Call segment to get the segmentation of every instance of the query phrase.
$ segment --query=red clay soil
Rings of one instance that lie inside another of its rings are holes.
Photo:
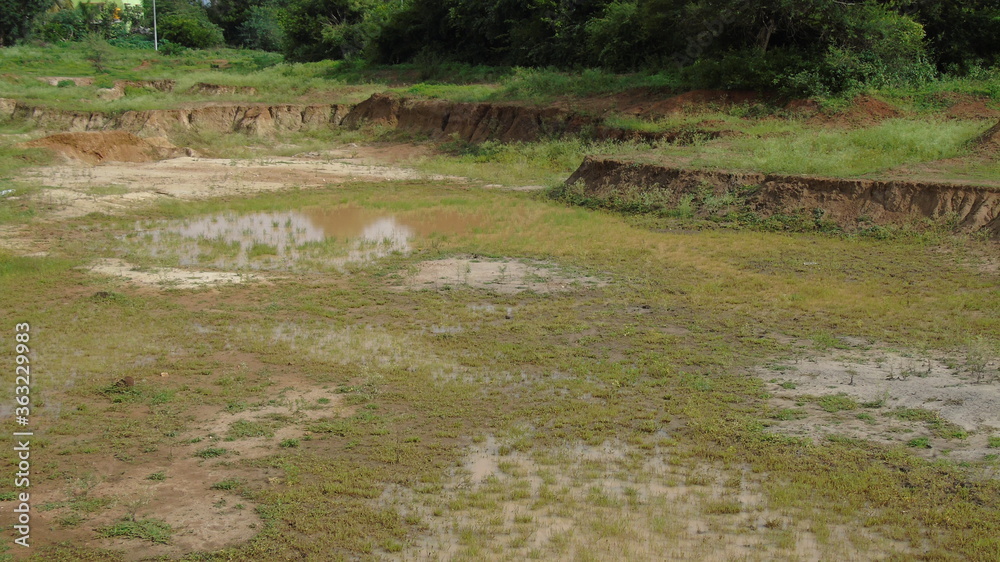
[[[189,89],[187,93],[191,94],[212,95],[257,95],[258,92],[256,88],[247,86],[232,86],[203,83],[197,83]]]
[[[998,123],[985,132],[973,141],[974,150],[978,154],[982,156],[994,158],[1000,157],[1000,121]]]
[[[905,224],[926,219],[934,221],[954,220],[961,231],[986,231],[995,237],[1000,235],[1000,191],[991,188],[912,181],[885,181],[862,179],[842,179],[772,174],[693,170],[588,157],[574,174],[565,182],[569,185],[582,182],[588,195],[598,198],[609,198],[621,191],[657,191],[667,194],[670,204],[677,205],[683,196],[699,193],[709,185],[716,195],[747,186],[758,186],[745,204],[765,218],[777,213],[805,213],[813,216],[820,209],[823,219],[833,221],[848,230],[858,228],[861,221],[877,224]]]
[[[990,107],[987,102],[986,98],[967,94],[955,93],[944,93],[937,98],[949,105],[943,113],[948,117],[953,119],[970,120],[995,120],[1000,118],[1000,112]]]
[[[708,109],[723,109],[737,105],[749,105],[766,102],[774,98],[771,95],[748,91],[695,90],[667,98],[634,105],[623,110],[624,113],[650,118],[654,118],[673,114],[704,111]]]
[[[25,143],[25,146],[47,148],[55,151],[71,159],[93,164],[98,164],[105,161],[134,162],[145,162],[183,154],[183,149],[178,149],[163,139],[143,139],[125,131],[61,133]]]
[[[789,101],[784,108],[786,111],[795,115],[810,117],[820,113],[822,109],[820,103],[811,99],[795,99]]]
[[[818,114],[810,119],[811,123],[847,127],[860,127],[876,125],[888,119],[903,117],[905,114],[897,108],[885,102],[869,96],[858,96],[853,101],[850,107],[845,111],[833,114]]]
[[[278,131],[291,131],[338,126],[351,107],[344,105],[319,104],[309,105],[286,104],[278,105],[250,104],[211,104],[193,108],[160,110],[129,111],[116,115],[94,112],[57,110],[15,102],[9,113],[0,113],[0,118],[8,117],[30,121],[43,128],[75,132],[117,130],[156,135],[165,135],[176,131],[193,129],[265,135]],[[9,111],[0,102],[0,112]]]
[[[724,131],[682,131],[650,132],[630,130],[607,126],[602,118],[570,111],[559,107],[534,107],[510,104],[448,102],[441,100],[417,100],[386,94],[376,94],[354,107],[343,121],[343,126],[356,129],[364,124],[382,124],[410,132],[425,134],[435,137],[456,137],[467,142],[478,143],[490,140],[505,142],[532,142],[547,137],[557,137],[568,134],[580,134],[601,140],[688,142],[694,138],[717,138],[728,133]]]

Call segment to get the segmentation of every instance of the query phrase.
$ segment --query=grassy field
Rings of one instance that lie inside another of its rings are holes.
[[[556,190],[508,191],[483,186],[556,186],[589,154],[781,172],[860,176],[963,155],[987,123],[912,115],[867,127],[835,128],[737,106],[651,121],[618,115],[619,124],[650,131],[693,127],[740,130],[741,135],[684,144],[600,143],[570,138],[527,144],[429,142],[382,128],[314,131],[263,138],[188,130],[171,140],[236,165],[258,160],[278,169],[296,154],[330,151],[373,154],[404,144],[414,155],[393,157],[393,163],[462,178],[354,181],[301,190],[293,179],[275,193],[233,192],[196,200],[176,196],[127,203],[133,187],[108,184],[77,188],[89,199],[122,197],[113,209],[60,219],[61,203],[38,197],[58,188],[23,176],[25,168],[59,165],[50,154],[18,146],[45,133],[26,123],[3,123],[0,165],[0,215],[0,304],[12,350],[14,322],[30,322],[33,534],[30,554],[6,541],[0,559],[117,560],[157,557],[199,560],[678,559],[809,560],[1000,560],[1000,427],[949,420],[939,408],[967,408],[1000,390],[1000,298],[996,241],[939,231],[876,238],[832,233],[726,228],[688,213],[628,215],[565,205]],[[98,87],[47,86],[35,76],[88,74],[86,60],[63,45],[50,50],[29,46],[0,50],[0,95],[68,108],[148,108],[200,100],[182,93],[198,81],[259,88],[249,101],[357,100],[412,72],[420,83],[395,84],[397,91],[456,99],[552,100],[556,91],[587,97],[638,87],[670,87],[655,75],[612,81],[607,76],[442,68],[361,69],[331,64],[283,65],[246,52],[193,53],[172,58],[116,50],[107,79],[176,78],[175,94],[147,93],[107,102],[85,102]],[[13,507],[13,478],[0,479],[0,502]],[[951,88],[991,94],[992,78]],[[959,400],[928,383],[941,379],[968,395]],[[886,389],[873,399],[856,394],[861,381]],[[989,178],[996,164],[981,161],[973,171]],[[936,92],[905,98],[917,110]],[[912,391],[924,401],[913,407],[899,398]],[[456,76],[451,84],[431,83],[445,70]],[[12,475],[16,458],[8,453],[0,463]],[[118,274],[100,273],[100,265],[123,264]],[[9,415],[3,429],[19,431]]]
[[[244,200],[178,204],[142,213],[145,220],[202,216],[221,211],[272,212],[351,205],[400,214],[443,209],[475,218],[476,227],[458,234],[417,239],[413,250],[348,270],[268,276],[266,282],[210,290],[151,291],[85,273],[76,267],[96,257],[124,256],[150,267],[119,238],[131,230],[129,218],[94,217],[42,227],[56,244],[47,258],[2,257],[4,317],[31,322],[37,382],[33,392],[42,438],[34,442],[45,468],[36,487],[53,500],[52,532],[80,537],[98,514],[116,512],[137,498],[119,496],[101,466],[177,479],[170,460],[192,440],[203,463],[217,465],[215,480],[187,484],[233,490],[257,511],[262,527],[249,544],[207,558],[250,559],[298,552],[307,558],[406,555],[474,557],[603,558],[625,551],[643,559],[672,541],[691,518],[729,538],[750,533],[760,559],[797,558],[809,537],[821,557],[897,554],[992,559],[998,550],[996,454],[972,462],[928,461],[910,454],[904,444],[887,447],[850,439],[800,440],[773,432],[767,393],[750,369],[775,357],[842,343],[842,335],[905,348],[967,353],[970,334],[996,341],[1000,313],[993,275],[962,264],[978,250],[956,240],[948,257],[938,247],[901,241],[885,244],[820,236],[730,232],[654,233],[613,215],[570,209],[529,196],[422,184],[383,184]],[[459,284],[449,291],[400,291],[393,288],[418,263],[457,255],[536,259],[606,277],[608,286],[549,295],[509,294]],[[348,407],[332,417],[274,416],[229,425],[228,433],[203,434],[189,429],[201,415],[265,408],[288,385],[325,388]],[[492,444],[496,473],[477,484],[457,483],[468,449]],[[154,503],[132,513],[153,527],[107,527],[102,534],[170,541]],[[105,558],[109,553],[78,545],[45,545],[35,555],[47,560]],[[266,450],[247,461],[226,452],[228,442],[260,435]],[[788,266],[795,256],[825,264],[806,276]],[[296,437],[266,439],[280,428],[293,428]],[[127,375],[138,381],[133,389],[114,386]],[[91,480],[99,483],[90,491],[71,491]]]

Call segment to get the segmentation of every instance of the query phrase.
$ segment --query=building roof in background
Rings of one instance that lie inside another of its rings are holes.
[[[82,3],[97,4],[114,3],[120,5],[128,5],[141,6],[141,0],[73,0],[73,4],[74,6],[78,5]]]

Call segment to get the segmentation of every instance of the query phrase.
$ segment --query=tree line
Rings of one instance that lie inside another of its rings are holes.
[[[993,68],[1000,60],[1000,0],[625,0],[204,0],[157,0],[157,9],[163,37],[183,47],[202,48],[225,45],[282,52],[288,61],[347,59],[383,64],[435,61],[498,66],[550,67],[560,69],[601,68],[614,71],[672,71],[691,84],[827,95],[856,87],[882,87],[920,83],[943,74],[961,75]],[[54,0],[0,0],[0,44],[33,35],[48,41],[73,40],[95,22],[49,11]],[[143,0],[145,9],[133,26],[141,31],[149,27],[152,0]]]

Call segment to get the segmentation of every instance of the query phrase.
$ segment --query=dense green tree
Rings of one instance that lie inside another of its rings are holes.
[[[207,9],[210,20],[222,29],[227,43],[236,46],[274,51],[280,49],[283,35],[278,21],[288,4],[288,0],[213,0]]]
[[[912,15],[925,29],[930,52],[941,69],[963,72],[977,65],[988,67],[1000,64],[1000,0],[912,0],[901,3],[900,12]]]
[[[368,51],[373,42],[382,31],[386,23],[405,3],[400,0],[291,0],[280,16],[280,24],[284,34],[284,51],[287,59],[295,61],[313,61],[325,59],[340,59],[357,57]]]
[[[168,41],[190,48],[207,48],[221,46],[224,42],[224,36],[221,28],[213,23],[209,18],[205,6],[198,0],[156,0],[156,7],[157,21],[160,37]],[[143,6],[148,26],[152,28],[152,0],[143,0]]]
[[[0,0],[0,46],[9,46],[19,39],[25,37],[31,29],[35,18],[53,5],[54,0]]]
[[[271,51],[280,51],[284,43],[284,33],[278,22],[283,9],[278,2],[270,2],[257,6],[253,6],[247,11],[245,19],[240,23],[237,29],[237,38],[233,43],[247,48]]]
[[[388,17],[377,37],[373,38],[374,46],[372,53],[375,60],[379,62],[395,64],[409,61],[422,54],[434,56],[449,56],[455,49],[455,43],[457,36],[449,22],[449,4],[441,0],[411,0]]]

